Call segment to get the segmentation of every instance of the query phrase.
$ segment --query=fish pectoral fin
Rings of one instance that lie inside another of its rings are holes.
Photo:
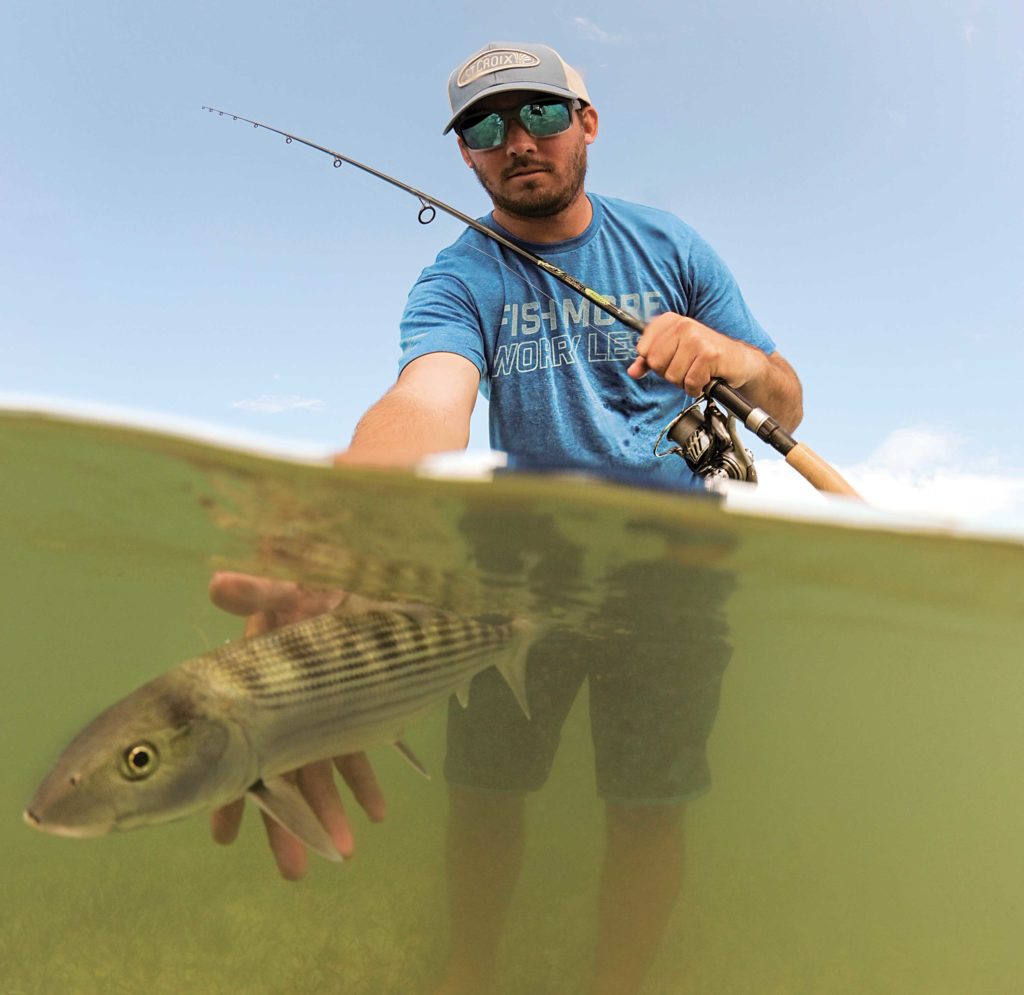
[[[427,769],[415,755],[409,746],[401,740],[396,740],[393,744],[396,749],[410,765],[424,777],[428,780],[431,780],[431,776]]]
[[[268,815],[309,847],[327,859],[337,862],[345,860],[297,786],[281,776],[255,782],[247,793]]]

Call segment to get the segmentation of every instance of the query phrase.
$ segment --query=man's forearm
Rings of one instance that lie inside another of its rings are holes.
[[[367,411],[358,423],[349,448],[334,457],[334,465],[411,466],[429,453],[463,449],[469,443],[469,414],[458,408],[436,403],[428,403],[415,392],[397,385]]]
[[[738,388],[746,399],[772,416],[787,432],[791,432],[800,424],[803,415],[802,388],[799,379],[790,364],[777,352],[766,358],[762,373]]]

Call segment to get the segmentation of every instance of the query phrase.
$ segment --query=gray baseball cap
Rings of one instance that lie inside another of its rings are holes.
[[[582,77],[551,48],[543,44],[511,42],[492,42],[457,67],[450,76],[448,86],[452,115],[443,133],[448,133],[462,114],[484,97],[511,90],[525,90],[551,94],[590,103]]]

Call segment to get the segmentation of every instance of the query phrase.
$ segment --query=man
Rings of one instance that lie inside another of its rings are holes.
[[[489,393],[492,446],[524,456],[679,477],[687,472],[679,460],[657,462],[650,455],[652,441],[666,421],[714,377],[722,377],[791,430],[801,421],[801,389],[796,375],[749,311],[731,275],[710,247],[686,225],[664,212],[589,194],[584,189],[588,148],[598,136],[598,116],[580,76],[546,45],[493,42],[455,69],[448,84],[452,115],[444,132],[455,131],[462,157],[492,199],[493,211],[484,223],[525,244],[647,323],[640,339],[540,270],[471,229],[441,254],[412,287],[402,324],[402,361],[397,383],[362,418],[340,464],[411,465],[428,453],[465,448],[477,391]],[[494,790],[490,774],[463,762],[474,734],[473,705],[449,730],[450,819],[448,837],[453,949],[439,992],[484,994],[493,985],[498,943],[523,852],[525,789]],[[636,992],[654,957],[681,884],[684,803],[702,784],[670,786],[654,798],[606,797],[607,836],[593,992]],[[253,615],[250,631],[329,607],[316,603],[320,595],[277,582],[222,575],[213,582],[213,598],[230,610]],[[345,854],[354,844],[326,762],[300,771],[300,785]],[[335,761],[356,797],[373,819],[383,817],[383,799],[363,756]],[[274,826],[270,840],[284,875],[301,875],[306,862],[302,844]],[[238,829],[238,804],[214,815],[214,837],[228,842]],[[551,757],[539,760],[541,782]]]

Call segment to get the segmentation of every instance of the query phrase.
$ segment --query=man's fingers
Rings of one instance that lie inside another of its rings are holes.
[[[683,326],[662,323],[658,324],[657,320],[649,325],[638,345],[638,354],[650,370],[667,379],[668,372],[673,363],[678,363],[681,355],[693,353]]]
[[[705,387],[710,381],[712,377],[711,365],[705,357],[698,356],[684,373],[680,377],[679,381],[673,380],[672,382],[679,383],[690,396],[697,398],[701,396]]]
[[[260,616],[260,620],[248,626],[245,635],[252,636],[283,625],[330,611],[346,600],[346,591],[305,587],[292,581],[224,571],[215,573],[210,582],[209,593],[212,601],[223,610],[243,616]]]
[[[209,592],[212,601],[220,608],[233,614],[248,615],[258,612],[282,610],[293,606],[300,588],[293,582],[232,572],[216,572],[211,580]]]
[[[243,628],[243,635],[246,639],[261,635],[269,631],[276,626],[273,621],[273,617],[263,612],[257,612],[246,617]]]
[[[631,364],[627,370],[627,374],[634,379],[642,379],[651,370],[642,356],[638,356]]]
[[[354,852],[354,837],[334,780],[331,762],[326,760],[307,765],[298,772],[298,785],[319,820],[331,837],[339,852],[346,858],[350,858]]]
[[[353,855],[355,846],[353,834],[334,780],[331,762],[326,760],[307,765],[288,777],[294,780],[319,821],[328,832],[341,855],[347,859]],[[308,853],[306,845],[285,828],[264,813],[264,820],[269,842],[280,872],[287,880],[297,880],[305,875],[308,864]],[[371,770],[368,775],[376,786]]]
[[[339,794],[335,784],[331,762],[326,760],[308,765],[286,777],[296,784],[318,819],[328,832],[339,852],[346,858],[351,857],[354,851],[354,838]],[[305,875],[308,864],[307,845],[265,812],[261,812],[268,839],[275,861],[282,876],[289,880],[297,880]],[[238,834],[244,810],[245,799],[240,799],[211,813],[211,826],[213,838],[219,843],[232,843]],[[377,786],[371,770],[368,778]]]
[[[369,761],[365,753],[355,753],[336,757],[334,761],[336,768],[360,805],[371,820],[377,822],[383,820],[386,814],[386,801]]]
[[[245,802],[244,798],[240,798],[235,801],[212,812],[210,817],[212,838],[219,844],[230,844],[237,838],[243,817]]]
[[[639,379],[648,368],[671,383],[680,386],[692,397],[699,397],[712,377],[719,376],[740,387],[754,374],[749,369],[755,362],[757,351],[733,340],[694,320],[672,313],[658,315],[649,323],[637,343],[638,356],[626,371],[632,378]]]
[[[287,880],[295,881],[301,879],[306,873],[308,862],[308,855],[306,845],[278,822],[264,812],[261,811],[269,844],[280,873]]]
[[[235,572],[217,572],[210,581],[210,599],[221,609],[246,617],[245,636],[254,636],[288,623],[333,610],[344,604],[350,612],[366,611],[374,602],[339,590],[307,588],[293,582]],[[292,776],[318,819],[330,835],[339,852],[347,858],[355,851],[353,834],[334,780],[330,760],[308,765]],[[337,757],[334,763],[361,806],[373,821],[379,821],[385,816],[385,800],[365,754]],[[308,859],[306,845],[272,818],[262,813],[270,846],[280,872],[286,879],[297,880],[306,874]],[[239,800],[212,813],[211,826],[214,840],[228,844],[237,837],[244,809],[244,800]]]
[[[272,852],[280,872],[287,880],[297,880],[305,875],[307,864],[306,846],[291,833],[265,813],[261,812]],[[241,798],[211,813],[211,828],[213,839],[219,844],[230,844],[237,838],[244,813],[245,799]]]

